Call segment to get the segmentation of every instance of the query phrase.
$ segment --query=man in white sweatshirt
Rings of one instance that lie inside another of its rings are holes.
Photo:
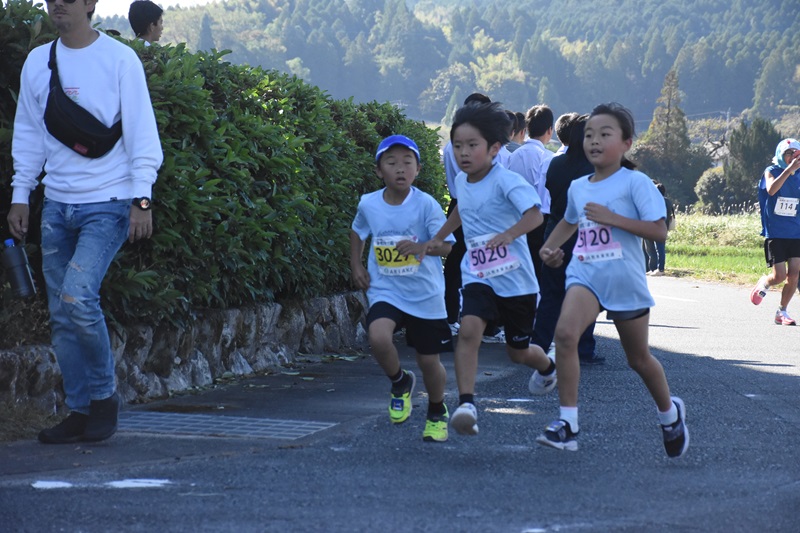
[[[114,365],[108,332],[100,306],[99,289],[112,260],[124,241],[150,238],[152,231],[151,190],[163,157],[142,64],[133,50],[91,27],[90,22],[97,0],[47,0],[47,10],[59,33],[55,56],[63,92],[108,127],[121,120],[122,136],[105,155],[89,158],[53,137],[43,119],[50,86],[49,58],[51,43],[32,50],[23,67],[12,144],[14,167],[12,204],[7,218],[12,235],[21,240],[28,233],[29,197],[43,168],[45,199],[42,213],[41,246],[51,323],[52,342],[62,374],[69,416],[56,426],[41,431],[38,438],[42,443],[64,443],[105,440],[116,432],[120,400],[116,391]]]

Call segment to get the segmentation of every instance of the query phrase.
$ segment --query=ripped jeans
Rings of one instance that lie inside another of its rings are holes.
[[[129,199],[87,204],[67,204],[45,199],[42,214],[42,261],[49,305],[52,343],[62,375],[67,406],[73,411],[89,414],[90,401],[108,398],[115,392],[115,367],[108,331],[100,304],[100,287],[113,258],[127,237],[131,205]]]

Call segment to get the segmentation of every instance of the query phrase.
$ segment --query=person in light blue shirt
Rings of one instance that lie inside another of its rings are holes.
[[[671,395],[664,369],[649,350],[648,335],[650,308],[655,303],[648,290],[641,249],[643,238],[664,242],[667,235],[666,210],[663,198],[646,174],[633,170],[636,166],[624,156],[633,143],[634,121],[631,112],[617,103],[596,106],[585,125],[583,147],[595,173],[572,182],[568,191],[567,208],[564,217],[553,230],[540,251],[544,263],[556,269],[563,261],[565,251],[559,247],[577,231],[578,236],[567,271],[566,293],[556,328],[556,357],[559,379],[560,416],[536,440],[540,444],[561,450],[578,451],[578,388],[580,373],[578,346],[580,336],[602,311],[606,309],[608,319],[613,320],[630,367],[638,373],[656,403],[666,452],[669,457],[679,457],[685,454],[689,444],[689,433],[685,423],[686,413],[683,401]]]
[[[451,132],[452,147],[461,171],[456,178],[455,185],[459,201],[446,223],[428,244],[432,251],[438,249],[444,237],[459,227],[463,227],[467,251],[461,264],[463,287],[462,321],[455,353],[455,369],[459,392],[459,405],[451,420],[451,426],[461,435],[478,435],[477,412],[474,397],[479,348],[487,324],[500,321],[504,326],[507,353],[512,361],[535,369],[528,386],[532,394],[545,394],[556,386],[555,366],[542,349],[530,343],[535,315],[538,286],[525,237],[527,233],[542,223],[539,198],[534,188],[519,175],[493,161],[501,147],[508,141],[509,119],[498,103],[467,105],[457,110]]]
[[[359,289],[366,290],[369,306],[367,325],[372,354],[392,382],[389,410],[391,423],[397,424],[405,422],[411,414],[416,377],[413,372],[402,369],[397,350],[393,342],[393,333],[405,326],[407,343],[416,350],[416,359],[428,392],[429,403],[423,441],[444,442],[448,437],[448,413],[444,401],[446,373],[439,356],[440,352],[452,351],[452,336],[446,320],[441,256],[450,252],[454,238],[450,234],[435,248],[425,248],[423,244],[439,231],[446,221],[443,210],[433,197],[412,186],[421,168],[419,150],[415,142],[404,135],[393,135],[381,141],[376,154],[376,173],[384,182],[385,188],[362,196],[350,231],[352,280]],[[371,239],[366,270],[363,264],[363,253],[367,239]]]

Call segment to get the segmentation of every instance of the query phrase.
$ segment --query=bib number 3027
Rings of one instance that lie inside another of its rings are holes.
[[[584,217],[579,221],[578,238],[572,254],[581,262],[595,262],[619,259],[623,257],[621,244],[613,240],[612,227],[598,224],[589,220]]]
[[[415,274],[418,270],[420,263],[418,259],[413,255],[402,255],[396,248],[397,243],[403,240],[409,240],[416,241],[416,237],[412,236],[383,236],[381,237],[375,237],[373,245],[376,260],[379,272],[384,275],[393,276],[402,276]]]
[[[488,248],[485,244],[498,234],[494,233],[466,239],[470,271],[479,278],[488,278],[505,274],[520,267],[520,262],[518,258],[510,253],[507,246],[503,245],[492,249]]]

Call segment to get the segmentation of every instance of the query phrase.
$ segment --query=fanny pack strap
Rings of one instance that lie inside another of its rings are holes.
[[[51,71],[50,84],[50,90],[62,90],[58,73],[58,70],[56,58],[56,46],[59,39],[55,39],[52,43],[49,56],[48,66]]]

